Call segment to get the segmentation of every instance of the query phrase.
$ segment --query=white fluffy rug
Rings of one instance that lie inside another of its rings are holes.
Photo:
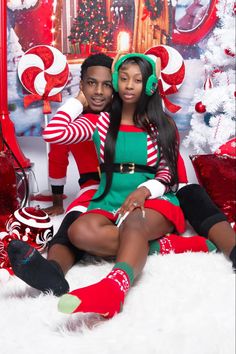
[[[27,286],[17,278],[13,278],[5,284],[0,284],[0,354],[70,354],[74,353],[83,354],[156,354],[235,354],[235,275],[232,270],[230,263],[220,254],[195,254],[187,253],[182,255],[150,256],[141,277],[137,280],[127,296],[123,312],[110,320],[101,320],[98,316],[77,314],[73,315],[65,315],[58,312],[57,307],[58,298],[51,295],[43,295]],[[107,274],[112,267],[112,263],[77,265],[68,273],[67,278],[72,289],[84,286],[97,281]]]

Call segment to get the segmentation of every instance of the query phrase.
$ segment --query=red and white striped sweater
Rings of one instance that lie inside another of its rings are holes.
[[[93,134],[96,128],[97,128],[101,140],[100,157],[100,162],[104,162],[104,145],[107,131],[109,124],[109,114],[104,112],[100,114],[100,116],[91,113],[82,115],[74,119],[69,115],[71,114],[62,111],[58,111],[43,132],[43,136],[46,141],[50,143],[63,144],[74,144],[79,142],[92,140]],[[162,153],[161,152],[155,179],[162,183],[169,183],[171,179],[171,174]],[[147,162],[148,166],[155,166],[157,163],[157,144],[153,142],[150,136],[148,134],[147,143]],[[179,155],[180,166],[179,167],[181,182],[185,183],[187,180],[185,169],[181,156]],[[166,187],[162,192],[167,192]]]

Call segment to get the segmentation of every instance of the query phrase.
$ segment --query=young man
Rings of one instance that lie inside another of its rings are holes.
[[[185,217],[197,233],[202,236],[207,238],[216,245],[216,246],[225,256],[231,260],[234,269],[236,270],[236,234],[234,230],[228,222],[226,217],[212,201],[204,188],[197,184],[189,184],[179,189],[176,195],[178,198]]]
[[[49,175],[49,181],[51,186],[53,205],[43,210],[52,216],[59,215],[64,213],[63,200],[63,194],[66,181],[66,174],[69,161],[69,153],[72,153],[76,163],[80,176],[79,185],[83,184],[85,180],[88,176],[98,179],[97,163],[97,159],[93,143],[89,142],[82,142],[82,143],[66,145],[54,144],[50,144],[50,151],[48,155]],[[111,86],[111,74],[108,75],[108,71],[111,67],[112,59],[102,54],[96,54],[86,59],[81,68],[81,73],[80,94],[75,98],[69,99],[59,110],[56,115],[61,116],[64,112],[68,112],[74,119],[83,112],[84,113],[92,112],[96,114],[103,110],[106,110],[111,100],[112,90],[110,85],[107,91],[104,91],[104,97],[101,98],[101,93],[96,94],[97,96],[93,98],[94,93],[91,86],[85,82],[84,77],[86,74],[86,69],[92,66],[97,67],[104,63],[108,80],[108,77]],[[84,157],[89,155],[89,159]],[[83,107],[84,103],[87,107]],[[103,67],[102,71],[105,70]]]
[[[33,250],[34,255],[31,270],[27,271],[23,274],[18,274],[16,269],[15,274],[24,279],[28,284],[43,291],[52,290],[55,295],[60,295],[68,291],[69,287],[64,275],[82,256],[84,252],[77,249],[70,243],[67,232],[69,227],[86,208],[88,204],[85,200],[90,200],[97,189],[99,177],[98,172],[98,163],[93,141],[75,144],[78,151],[77,155],[80,160],[79,168],[80,172],[80,190],[79,197],[70,205],[58,231],[50,243],[48,249],[47,260]],[[108,109],[112,98],[113,91],[111,77],[111,73],[112,59],[104,54],[95,54],[88,57],[82,64],[81,69],[80,94],[75,98],[69,99],[56,113],[55,118],[59,118],[67,120],[68,115],[74,119],[83,113],[92,112],[93,114],[91,119],[96,122],[100,112]]]
[[[37,251],[24,242],[18,241],[13,241],[9,244],[8,253],[15,274],[31,286],[43,291],[51,290],[55,295],[59,296],[65,293],[70,289],[65,277],[66,272],[82,257],[84,252],[78,249],[71,244],[68,237],[68,230],[70,226],[86,208],[97,187],[97,181],[89,178],[84,186],[84,194],[82,189],[82,194],[71,205],[57,233],[54,237],[49,246],[47,260],[40,255]],[[235,239],[235,234],[224,216],[210,199],[203,188],[197,185],[188,185],[181,188],[177,194],[186,217],[190,223],[200,235],[207,236],[226,256],[230,258],[236,269],[235,252],[236,254]],[[66,121],[68,121],[68,115],[75,119],[82,111],[82,107],[87,105],[86,111],[99,112],[103,110],[108,105],[111,100],[113,91],[111,85],[111,58],[107,59],[106,64],[102,61],[94,60],[92,55],[82,64],[81,79],[81,92],[77,98],[69,100],[60,110],[55,117],[59,116]],[[176,241],[176,247],[178,242],[187,241],[184,237]],[[183,251],[191,251],[191,249],[181,247]],[[98,119],[97,113],[94,117],[94,123]],[[96,173],[97,164],[93,171]],[[196,192],[192,193],[195,187]],[[87,199],[87,203],[82,201]],[[172,250],[175,251],[173,244]]]

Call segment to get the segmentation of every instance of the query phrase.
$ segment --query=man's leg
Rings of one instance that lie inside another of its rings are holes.
[[[76,262],[83,257],[84,252],[77,249],[70,243],[67,233],[69,227],[79,216],[81,212],[74,211],[67,214],[63,220],[61,225],[58,231],[49,244],[48,259],[45,259],[36,249],[24,242],[16,240],[13,240],[8,247],[8,253],[14,273],[17,276],[31,286],[44,292],[51,291],[57,296],[59,296],[69,291],[69,286],[64,276],[66,273],[74,264]]]
[[[187,220],[199,235],[206,237],[216,245],[218,249],[223,252],[226,257],[230,258],[235,269],[236,267],[236,236],[234,231],[228,222],[226,217],[213,202],[203,187],[197,184],[190,184],[180,189],[177,194],[181,207]]]

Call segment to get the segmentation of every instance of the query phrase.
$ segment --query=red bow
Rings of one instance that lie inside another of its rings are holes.
[[[142,21],[146,20],[146,18],[150,16],[150,11],[146,8],[148,7],[144,7],[143,9],[143,13],[141,19]]]
[[[181,106],[176,105],[171,102],[166,96],[172,94],[174,94],[178,92],[176,85],[174,85],[170,86],[167,90],[164,91],[163,84],[161,80],[158,80],[158,85],[159,93],[164,102],[164,103],[166,107],[170,112],[175,113],[181,109]]]
[[[27,107],[34,102],[39,100],[43,100],[43,112],[44,114],[48,114],[51,113],[50,101],[60,102],[62,101],[62,97],[61,93],[54,94],[56,95],[51,96],[35,94],[31,94],[26,96],[24,96],[24,105],[25,109]]]

